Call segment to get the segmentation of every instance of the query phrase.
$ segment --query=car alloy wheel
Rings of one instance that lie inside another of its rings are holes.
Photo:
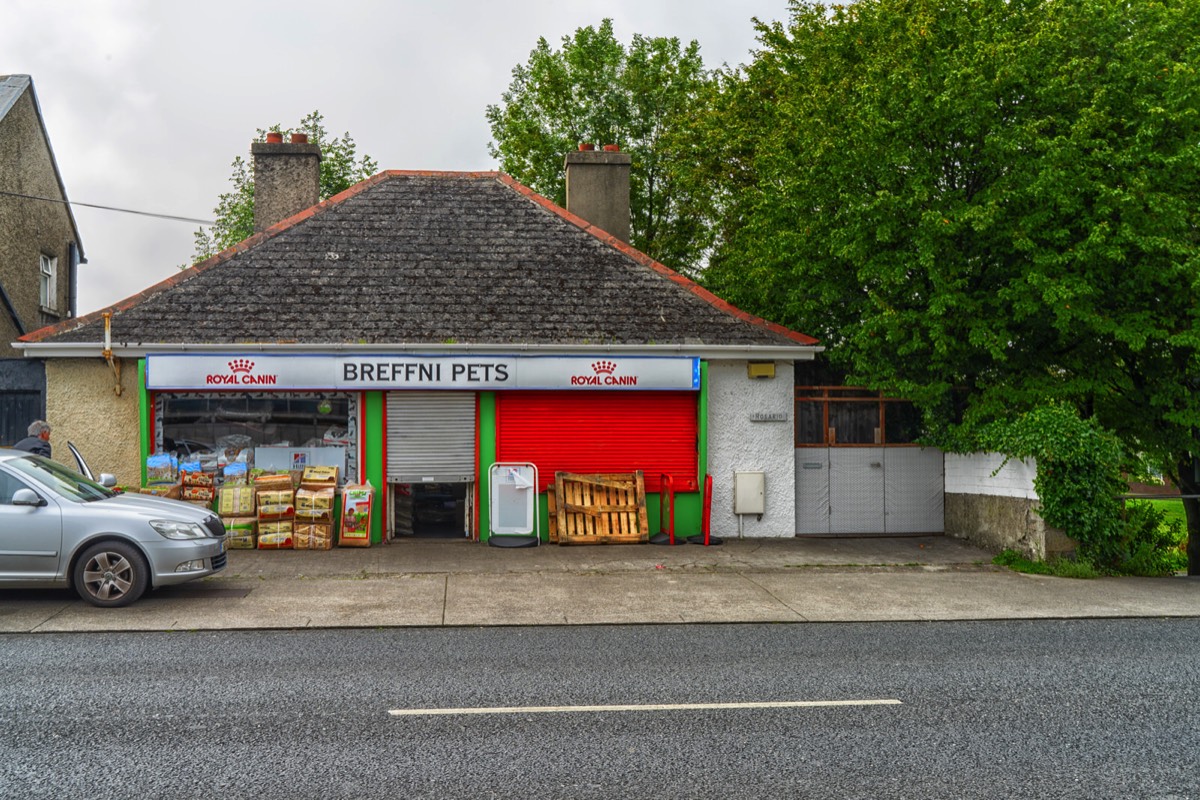
[[[111,541],[97,544],[87,549],[77,562],[74,572],[74,585],[81,597],[93,605],[103,607],[119,607],[132,603],[144,593],[148,580],[148,570],[144,559],[136,548],[123,542]]]

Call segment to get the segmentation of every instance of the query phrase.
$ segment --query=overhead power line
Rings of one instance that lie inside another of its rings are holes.
[[[0,191],[0,195],[26,199],[43,201],[98,209],[163,219],[206,225],[215,225],[215,221],[128,209],[82,202],[35,196],[12,192]]]

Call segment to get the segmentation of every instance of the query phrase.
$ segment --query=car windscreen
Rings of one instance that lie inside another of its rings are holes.
[[[80,502],[90,502],[114,496],[114,492],[53,461],[34,455],[29,455],[7,461],[6,464],[15,471],[51,489],[64,498]]]

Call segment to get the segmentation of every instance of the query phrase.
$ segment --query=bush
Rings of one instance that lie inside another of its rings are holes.
[[[1061,529],[1078,543],[1078,562],[1100,571],[1114,574],[1167,575],[1186,564],[1186,556],[1178,549],[1184,533],[1178,523],[1167,523],[1165,514],[1148,503],[1132,502],[1122,509],[1121,495],[1128,489],[1123,477],[1124,453],[1118,438],[1091,419],[1081,419],[1072,407],[1058,404],[1039,407],[1012,420],[990,424],[981,437],[984,447],[1022,459],[1033,458],[1038,465],[1034,485],[1041,502],[1041,514],[1047,523]]]
[[[1186,553],[1180,548],[1186,537],[1179,519],[1169,519],[1165,511],[1146,501],[1131,501],[1127,504],[1122,522],[1122,536],[1117,548],[1121,560],[1115,570],[1123,574],[1150,576],[1168,575],[1187,566]]]

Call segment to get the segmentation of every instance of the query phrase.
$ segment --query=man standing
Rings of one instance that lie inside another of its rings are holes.
[[[51,446],[49,442],[51,426],[43,420],[35,420],[28,428],[28,436],[15,444],[13,448],[50,458],[51,456]]]

